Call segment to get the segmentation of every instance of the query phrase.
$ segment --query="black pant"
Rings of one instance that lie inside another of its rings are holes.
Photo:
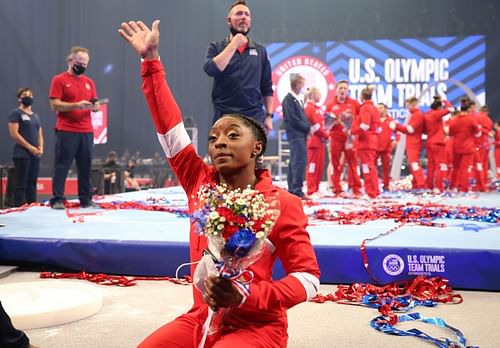
[[[306,137],[302,138],[298,138],[289,140],[290,157],[290,164],[289,162],[287,177],[288,191],[300,197],[304,197],[305,196],[302,189],[304,180],[306,167],[307,163],[307,156]]]
[[[31,203],[36,202],[36,188],[40,161],[39,157],[33,156],[28,157],[18,158],[13,158],[16,174],[16,183],[14,193],[14,206],[20,206],[26,203]]]
[[[51,205],[58,201],[65,201],[64,193],[65,182],[70,167],[74,159],[76,163],[78,175],[78,195],[81,204],[87,204],[92,200],[91,177],[91,170],[93,150],[93,133],[81,133],[61,131],[56,131],[55,161],[52,185],[53,196],[50,201]]]
[[[0,347],[5,348],[29,348],[29,340],[25,333],[22,331],[15,329],[8,314],[5,311],[0,301]]]

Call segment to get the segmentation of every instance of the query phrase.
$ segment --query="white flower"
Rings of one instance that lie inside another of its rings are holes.
[[[259,232],[257,232],[255,236],[257,239],[262,239],[265,235],[265,233],[261,231]]]
[[[219,217],[219,213],[218,212],[214,210],[215,211],[213,211],[209,214],[209,218],[212,219],[217,219]]]

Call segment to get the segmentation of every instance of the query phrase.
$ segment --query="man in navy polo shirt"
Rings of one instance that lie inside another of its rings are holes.
[[[204,69],[206,73],[214,78],[212,97],[214,108],[213,123],[224,114],[236,113],[257,119],[268,130],[272,130],[273,93],[272,87],[271,68],[266,48],[247,37],[251,26],[251,16],[250,11],[245,1],[238,1],[230,7],[227,19],[227,23],[231,32],[225,40],[213,42],[209,45]]]

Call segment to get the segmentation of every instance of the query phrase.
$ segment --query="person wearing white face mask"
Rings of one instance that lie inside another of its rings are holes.
[[[44,141],[43,134],[39,116],[32,110],[33,98],[33,91],[29,88],[21,88],[17,91],[18,107],[9,114],[8,121],[9,133],[16,143],[13,150],[13,160],[16,172],[16,183],[14,193],[14,204],[16,207],[24,204],[36,202],[36,186],[38,177],[40,157],[43,155]]]
[[[291,91],[285,97],[282,102],[283,119],[290,149],[290,162],[287,175],[288,191],[302,198],[306,198],[302,188],[305,174],[307,153],[306,141],[311,127],[303,107],[303,101],[299,96],[300,91],[305,87],[305,78],[298,74],[291,77]]]

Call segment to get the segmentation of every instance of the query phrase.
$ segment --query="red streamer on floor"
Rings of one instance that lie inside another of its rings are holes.
[[[376,282],[380,284],[381,283],[378,279],[372,272],[369,263],[366,247],[366,243],[375,240],[379,238],[390,234],[398,230],[405,225],[405,223],[401,223],[386,231],[376,236],[371,238],[367,238],[363,240],[360,247],[360,251],[362,258],[364,267],[367,272]]]
[[[32,207],[39,206],[43,206],[41,203],[35,202],[30,204],[25,204],[19,207],[9,208],[1,210],[0,211],[0,215],[5,214],[16,212],[21,212],[26,210]]]
[[[459,294],[454,294],[448,280],[441,277],[430,277],[418,276],[412,280],[397,282],[393,282],[383,286],[378,286],[366,283],[354,283],[350,285],[338,285],[337,291],[326,295],[318,294],[310,302],[323,303],[329,301],[344,304],[348,304],[361,305],[363,296],[371,294],[386,298],[393,298],[403,296],[410,296],[416,300],[429,300],[441,303],[450,303],[457,304],[463,302],[463,297]]]
[[[101,273],[88,273],[83,271],[78,273],[65,273],[45,272],[41,272],[40,278],[47,279],[47,278],[56,279],[71,279],[86,280],[100,285],[128,287],[136,285],[138,281],[167,281],[175,284],[184,285],[188,285],[192,283],[192,279],[191,276],[185,276],[182,278],[176,278],[165,276],[160,277],[150,276],[131,276],[129,277],[121,275],[109,275]]]

